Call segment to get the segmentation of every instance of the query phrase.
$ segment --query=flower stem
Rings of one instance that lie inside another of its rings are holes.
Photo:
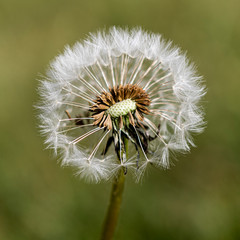
[[[101,240],[109,240],[113,239],[114,233],[116,228],[122,200],[122,195],[124,187],[125,177],[125,176],[122,168],[118,173],[118,177],[116,177],[113,183],[111,194],[110,202],[104,224],[102,233]]]
[[[114,235],[115,230],[116,228],[120,210],[122,199],[123,189],[124,191],[125,176],[124,169],[120,169],[117,176],[114,180],[112,187],[111,195],[110,200],[110,204],[109,204],[107,213],[103,227],[103,231],[102,233],[101,240],[112,240]],[[128,143],[127,139],[124,139],[124,141],[126,157],[128,157]]]

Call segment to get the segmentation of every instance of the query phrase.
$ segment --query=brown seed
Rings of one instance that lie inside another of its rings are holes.
[[[136,122],[143,121],[144,114],[150,114],[148,107],[151,102],[149,95],[139,86],[135,84],[134,85],[130,84],[122,85],[114,86],[113,88],[109,88],[109,92],[104,92],[94,100],[95,104],[90,107],[90,111],[93,113],[92,115],[95,120],[93,124],[101,127],[103,126],[110,130],[112,129],[112,119],[109,113],[107,116],[106,112],[111,106],[126,99],[130,99],[136,102],[136,108],[134,116],[131,112],[128,113],[129,117],[129,121],[131,125],[135,126]],[[119,118],[119,128],[123,128],[123,119],[121,115]]]

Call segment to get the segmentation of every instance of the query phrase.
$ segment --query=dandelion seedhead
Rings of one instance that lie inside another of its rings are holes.
[[[179,49],[173,47],[162,39],[160,35],[147,33],[140,29],[134,29],[130,31],[113,27],[108,33],[100,32],[93,34],[82,43],[77,43],[71,48],[67,46],[63,54],[58,56],[51,64],[46,78],[41,81],[40,92],[43,102],[39,105],[42,132],[46,137],[46,144],[62,157],[62,164],[77,166],[80,176],[97,182],[103,179],[108,179],[115,174],[119,168],[124,168],[126,173],[130,170],[139,178],[149,164],[165,168],[170,166],[170,153],[188,151],[193,143],[190,133],[202,131],[203,121],[203,114],[198,102],[205,92],[201,82],[201,77],[196,75],[193,65],[189,64],[185,55],[181,55]]]

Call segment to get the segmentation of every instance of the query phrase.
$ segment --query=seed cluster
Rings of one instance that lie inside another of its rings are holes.
[[[148,94],[139,86],[135,84],[129,84],[122,86],[123,85],[116,86],[109,88],[109,92],[104,92],[99,96],[97,98],[94,105],[90,107],[90,111],[93,112],[92,116],[95,120],[93,124],[101,127],[105,127],[110,130],[112,129],[112,118],[118,118],[119,122],[119,128],[123,128],[123,123],[122,116],[127,115],[129,116],[129,122],[134,126],[138,121],[142,121],[144,117],[143,114],[149,114],[148,106],[149,106],[151,101]]]
[[[127,99],[120,102],[118,102],[111,106],[106,112],[106,114],[110,114],[110,116],[114,118],[119,118],[117,117],[123,116],[128,114],[128,112],[132,112],[132,111],[136,110],[136,102],[131,100],[132,99]]]

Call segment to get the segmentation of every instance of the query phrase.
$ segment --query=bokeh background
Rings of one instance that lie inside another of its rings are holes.
[[[142,26],[146,29],[163,35],[187,51],[188,57],[196,63],[199,73],[205,77],[208,92],[203,101],[206,111],[207,128],[204,133],[196,137],[197,148],[192,149],[191,154],[177,157],[179,160],[171,170],[164,171],[151,169],[141,184],[137,184],[128,176],[121,215],[115,239],[161,239],[225,240],[240,239],[240,110],[239,106],[240,76],[240,0],[221,1],[217,0],[100,0],[79,1],[71,0],[0,0],[0,240],[78,240],[98,239],[101,231],[102,222],[107,208],[111,183],[88,184],[75,177],[73,169],[61,168],[49,150],[44,150],[43,140],[37,129],[36,112],[32,106],[38,101],[37,88],[39,76],[44,73],[50,61],[63,50],[64,46],[86,37],[89,32],[115,25],[122,26]]]

